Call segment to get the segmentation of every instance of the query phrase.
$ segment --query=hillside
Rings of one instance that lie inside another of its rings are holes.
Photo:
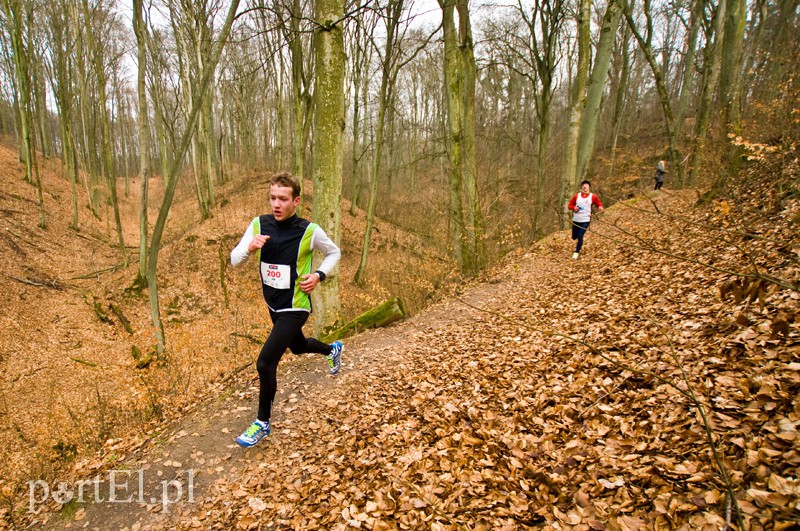
[[[800,386],[799,203],[795,157],[753,165],[730,193],[710,201],[693,190],[664,192],[619,203],[594,222],[581,260],[569,260],[572,242],[561,232],[511,256],[475,283],[399,325],[349,339],[343,372],[336,378],[318,376],[324,370],[307,357],[299,365],[283,364],[274,433],[254,450],[241,450],[231,440],[247,421],[254,406],[253,374],[240,373],[225,392],[174,425],[156,441],[121,444],[104,452],[104,462],[84,462],[75,470],[76,479],[113,466],[149,471],[187,486],[188,469],[196,491],[191,503],[184,498],[166,511],[160,503],[91,504],[54,515],[55,503],[46,504],[35,518],[55,527],[120,525],[137,529],[198,528],[241,529],[459,529],[718,529],[742,521],[747,529],[791,529],[796,523],[800,497],[797,468],[800,463]]]
[[[253,173],[217,189],[219,206],[210,220],[197,224],[195,200],[187,177],[177,193],[160,257],[159,276],[162,313],[166,324],[169,364],[138,369],[134,349],[146,358],[155,343],[146,294],[132,288],[138,260],[138,181],[119,182],[124,235],[133,264],[122,268],[112,223],[92,216],[85,204],[86,191],[79,182],[79,232],[68,228],[72,218],[70,184],[61,177],[57,160],[41,162],[48,228],[39,229],[36,188],[24,182],[14,148],[0,144],[0,305],[0,493],[3,512],[25,493],[30,478],[52,479],[98,449],[125,438],[143,436],[201,399],[217,392],[222,381],[255,358],[259,347],[253,343],[265,337],[268,320],[258,288],[257,271],[253,266],[234,270],[227,265],[228,255],[253,216],[267,211],[265,175]],[[435,288],[447,281],[429,271],[453,271],[453,265],[431,244],[385,223],[377,221],[367,286],[362,289],[351,285],[360,254],[363,220],[343,215],[342,305],[345,318],[350,318],[393,295],[402,297],[410,310],[416,311],[433,299]],[[158,179],[151,183],[150,222],[156,218],[160,191]],[[422,270],[423,276],[408,277],[403,271]]]

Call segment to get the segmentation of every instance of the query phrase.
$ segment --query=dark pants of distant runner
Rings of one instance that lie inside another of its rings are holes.
[[[273,323],[273,328],[260,352],[256,365],[260,383],[258,419],[265,422],[271,419],[271,410],[277,389],[277,367],[285,351],[288,347],[294,354],[311,353],[330,354],[331,346],[313,338],[306,338],[302,332],[302,328],[308,319],[310,314],[305,311],[274,312],[270,309],[270,317]]]
[[[584,236],[591,222],[572,222],[572,240],[577,240],[575,252],[580,254],[583,244]]]
[[[655,186],[654,190],[660,190],[664,182],[664,176],[666,172],[663,172],[657,169],[655,177]]]

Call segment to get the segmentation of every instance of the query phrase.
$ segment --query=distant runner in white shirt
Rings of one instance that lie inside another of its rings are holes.
[[[572,240],[577,240],[575,251],[572,256],[573,259],[578,259],[583,245],[584,236],[590,224],[592,213],[592,205],[596,207],[598,212],[603,212],[604,208],[600,200],[596,195],[591,193],[591,182],[585,179],[581,184],[581,190],[573,196],[568,205],[568,209],[573,211],[572,226]]]

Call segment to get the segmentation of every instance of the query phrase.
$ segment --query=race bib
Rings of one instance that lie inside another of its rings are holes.
[[[275,289],[289,289],[290,285],[290,265],[272,264],[261,262],[261,275],[263,283]]]

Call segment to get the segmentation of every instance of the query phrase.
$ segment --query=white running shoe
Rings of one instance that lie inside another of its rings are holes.
[[[329,364],[329,373],[333,375],[337,374],[339,372],[341,365],[341,354],[344,349],[344,344],[340,341],[336,341],[331,344],[331,349],[330,354],[326,356]]]
[[[236,442],[241,446],[247,448],[252,447],[265,437],[268,436],[271,430],[270,421],[263,422],[257,419],[240,436],[236,438]]]

